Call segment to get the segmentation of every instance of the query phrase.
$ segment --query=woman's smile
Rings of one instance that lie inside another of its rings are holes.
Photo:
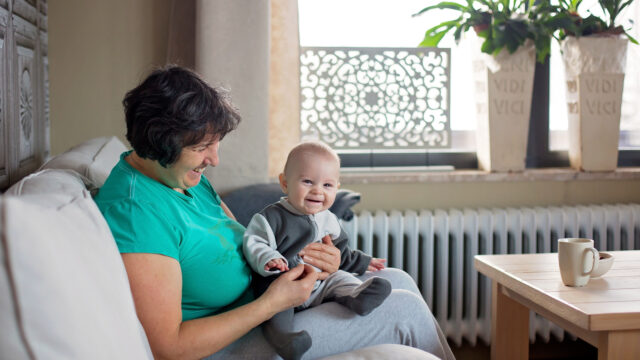
[[[191,169],[192,176],[200,177],[206,169],[207,165],[204,165],[204,166],[196,168],[192,170]]]
[[[206,168],[206,166],[201,167],[197,168],[196,168],[190,171],[190,172],[189,176],[195,179],[199,182],[199,180],[201,177],[203,173]]]

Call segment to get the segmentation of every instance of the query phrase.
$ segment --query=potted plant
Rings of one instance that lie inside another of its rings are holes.
[[[611,171],[617,167],[621,109],[627,48],[628,42],[639,44],[618,22],[621,11],[631,4],[634,0],[598,0],[604,18],[591,14],[586,17],[581,17],[578,12],[582,0],[560,0],[558,14],[570,20],[560,27],[558,38],[560,42],[565,69],[569,127],[569,157],[571,166],[576,169],[587,171]]]
[[[449,9],[458,12],[457,18],[444,21],[428,29],[420,46],[433,47],[437,46],[445,35],[452,32],[457,43],[463,34],[473,28],[481,42],[478,53],[473,65],[475,82],[478,124],[476,132],[478,161],[480,168],[489,171],[522,171],[525,167],[525,162],[534,74],[536,58],[542,63],[549,53],[552,34],[557,28],[554,24],[563,18],[556,18],[552,7],[548,1],[521,0],[459,0],[465,2],[445,1],[424,8],[413,16],[437,10]]]

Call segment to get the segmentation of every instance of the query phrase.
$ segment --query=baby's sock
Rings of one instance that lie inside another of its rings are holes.
[[[357,287],[352,294],[347,296],[337,297],[335,301],[351,309],[359,315],[366,315],[381,304],[391,292],[391,285],[389,281],[385,279],[377,277],[374,277],[367,280]]]
[[[265,334],[268,340],[274,347],[277,353],[285,360],[296,360],[301,359],[302,355],[312,346],[312,340],[308,332],[303,330],[295,333],[286,333],[274,334],[267,331]]]

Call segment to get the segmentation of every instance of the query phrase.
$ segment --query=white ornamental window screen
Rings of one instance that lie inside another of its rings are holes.
[[[450,49],[432,48],[351,48],[301,47],[301,134],[303,139],[320,139],[337,150],[416,150],[449,148],[451,144],[450,115]]]

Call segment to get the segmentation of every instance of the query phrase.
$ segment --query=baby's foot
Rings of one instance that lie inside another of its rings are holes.
[[[358,314],[363,316],[368,314],[382,303],[391,292],[391,285],[389,281],[385,279],[377,277],[372,277],[357,287],[351,295],[339,297],[334,300],[339,303],[349,308]]]
[[[275,346],[277,353],[285,360],[296,360],[301,359],[302,355],[310,348],[312,344],[312,340],[307,331],[303,331],[305,330],[295,333],[289,333],[285,335],[286,339],[281,339],[281,346]]]

